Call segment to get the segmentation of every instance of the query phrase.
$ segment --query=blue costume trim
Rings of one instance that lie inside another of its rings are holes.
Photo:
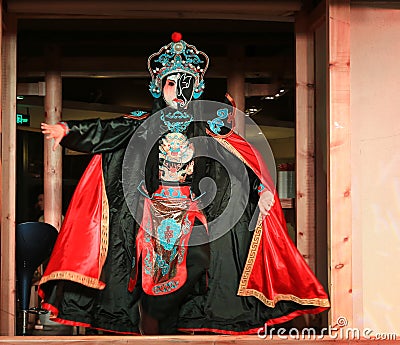
[[[177,289],[179,285],[179,282],[174,280],[173,280],[160,284],[159,284],[153,287],[153,290],[154,294],[159,294],[161,293],[170,292]]]
[[[161,115],[160,117],[164,124],[167,126],[169,131],[174,132],[182,132],[186,130],[186,129],[193,120],[193,116],[184,112],[176,111],[173,113],[170,112],[165,114],[161,109]],[[169,121],[169,119],[173,120],[180,119],[187,119],[187,121]]]
[[[138,110],[130,112],[130,116],[131,115],[135,117],[140,117],[147,113],[146,111]]]
[[[258,194],[261,194],[265,189],[265,187],[261,182],[258,188]]]
[[[70,129],[67,122],[61,121],[57,123],[61,125],[62,125],[64,129],[64,134],[67,135],[69,133]]]
[[[194,201],[195,201],[199,199],[207,193],[205,192],[202,193],[198,196],[197,197],[193,197],[194,194],[192,192],[191,196],[191,200]]]
[[[147,250],[146,257],[144,259],[144,269],[146,274],[151,275],[153,270],[151,261],[150,252],[148,248]]]
[[[209,125],[211,131],[215,134],[219,134],[221,130],[221,128],[225,126],[224,122],[223,120],[228,118],[229,112],[227,108],[225,108],[217,110],[217,118],[215,118],[212,120],[208,120],[207,122]]]
[[[160,98],[161,94],[161,90],[160,89],[157,85],[156,80],[152,80],[149,85],[149,90],[152,96],[156,99]]]
[[[180,250],[178,257],[178,263],[181,263],[183,260],[185,256],[186,247],[185,246],[185,241],[183,241]]]
[[[152,196],[154,197],[155,196],[164,198],[169,199],[167,198],[178,199],[185,199],[189,198],[189,196],[182,194],[180,190],[177,190],[173,188],[168,188],[167,194],[166,195],[165,189],[162,189],[160,193],[156,193]]]
[[[188,234],[191,228],[191,223],[187,215],[186,215],[185,219],[182,225],[182,230],[184,235]],[[183,240],[183,244],[184,246],[184,242]]]
[[[195,88],[193,95],[193,99],[198,99],[202,94],[204,90],[205,86],[204,80],[201,80],[201,81],[198,86],[198,87]]]
[[[151,198],[148,194],[146,189],[144,185],[145,181],[143,179],[139,184],[137,188],[140,193],[141,194],[147,198],[150,199],[154,198],[152,196]]]

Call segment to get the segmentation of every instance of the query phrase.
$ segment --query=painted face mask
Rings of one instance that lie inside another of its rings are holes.
[[[191,100],[193,96],[194,76],[187,73],[176,73],[168,75],[163,79],[165,80],[163,88],[163,97],[167,105],[175,109],[186,109],[187,105]]]

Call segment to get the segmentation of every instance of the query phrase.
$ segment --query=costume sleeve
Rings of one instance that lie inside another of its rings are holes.
[[[61,145],[67,148],[77,151],[87,153],[100,153],[112,151],[127,145],[132,135],[141,122],[128,116],[123,116],[121,117],[109,120],[94,119],[78,121],[66,121],[70,132],[61,140]]]

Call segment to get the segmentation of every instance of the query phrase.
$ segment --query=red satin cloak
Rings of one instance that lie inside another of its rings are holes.
[[[70,280],[92,288],[103,289],[106,284],[100,280],[101,271],[107,255],[108,243],[108,205],[102,173],[102,155],[95,155],[86,169],[76,189],[67,212],[50,259],[40,283],[43,284],[50,280]],[[39,287],[39,295],[44,298],[43,290]]]
[[[317,306],[312,310],[300,310],[279,319],[279,322],[283,322],[303,313],[318,313],[329,308],[329,302],[327,294],[289,237],[280,201],[267,168],[259,152],[246,141],[235,133],[223,138],[215,137],[218,142],[240,159],[254,171],[266,188],[274,193],[275,201],[268,215],[261,220],[260,218],[251,243],[247,259],[238,290],[238,296],[254,296],[270,307],[274,307],[279,300],[289,300],[304,305]],[[276,323],[277,320],[270,320],[271,324]]]

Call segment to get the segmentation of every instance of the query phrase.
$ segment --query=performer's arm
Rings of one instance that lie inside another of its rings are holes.
[[[264,190],[260,195],[259,202],[258,200],[258,205],[260,209],[261,214],[264,216],[268,215],[271,208],[274,204],[275,200],[274,194],[269,190]]]
[[[256,175],[250,168],[246,166],[249,178],[250,188],[250,200],[255,203],[257,203],[263,216],[268,215],[269,211],[273,205],[275,201],[274,194],[261,183],[259,178]]]
[[[54,139],[53,151],[59,144],[73,150],[88,153],[99,153],[113,150],[127,144],[128,141],[138,125],[138,121],[128,117],[122,117],[109,120],[94,119],[90,120],[62,122],[52,125],[41,123],[42,133],[46,135],[46,139]]]

